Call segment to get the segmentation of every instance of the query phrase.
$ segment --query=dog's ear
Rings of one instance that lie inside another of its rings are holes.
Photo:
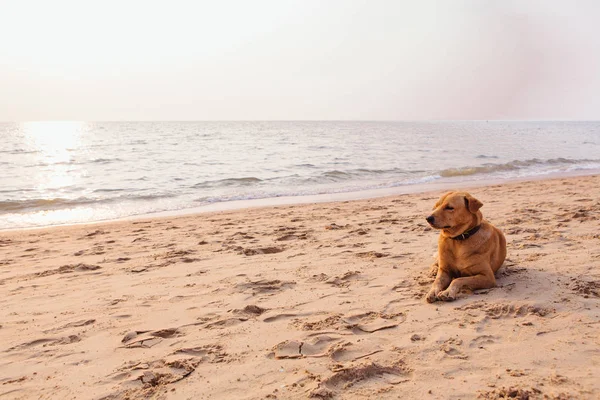
[[[483,203],[470,195],[471,194],[467,194],[464,199],[465,199],[465,204],[467,209],[472,213],[476,213],[483,205]]]
[[[434,207],[433,207],[434,209],[438,207],[444,202],[447,197],[456,192],[448,192],[441,196],[441,197],[436,203]]]

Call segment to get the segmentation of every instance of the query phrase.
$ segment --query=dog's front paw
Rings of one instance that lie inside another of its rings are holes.
[[[443,301],[454,301],[456,298],[456,293],[450,289],[445,289],[447,290],[442,291],[437,294],[437,299]]]
[[[432,303],[436,301],[438,292],[436,289],[432,288],[428,293],[425,298],[428,303]]]

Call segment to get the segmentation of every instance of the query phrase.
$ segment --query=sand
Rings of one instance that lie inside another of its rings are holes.
[[[498,288],[463,294],[456,302],[427,304],[423,298],[432,281],[429,273],[438,234],[423,221],[441,191],[357,201],[262,208],[194,215],[0,233],[0,399],[119,399],[123,398],[226,399],[372,399],[567,398],[600,399],[600,175],[497,185],[469,189],[482,202],[484,216],[506,233],[509,256],[497,275]]]

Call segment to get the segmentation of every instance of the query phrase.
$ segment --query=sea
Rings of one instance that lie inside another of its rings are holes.
[[[245,207],[259,204],[296,203],[413,192],[444,184],[448,186],[576,174],[592,174],[600,172],[600,122],[486,121],[387,122],[337,121],[163,122],[96,122],[53,121],[49,122],[0,123],[0,229],[29,228],[120,219],[143,215],[159,215]]]

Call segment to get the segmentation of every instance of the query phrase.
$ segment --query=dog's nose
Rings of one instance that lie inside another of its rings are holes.
[[[426,219],[426,220],[429,224],[433,224],[434,220],[434,216],[428,216]]]

